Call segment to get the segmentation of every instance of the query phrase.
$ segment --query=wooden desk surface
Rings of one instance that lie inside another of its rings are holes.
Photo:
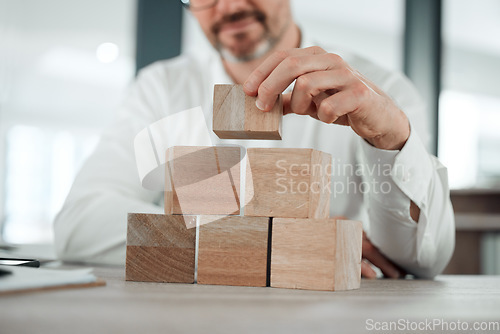
[[[107,287],[63,290],[0,297],[0,333],[7,333],[182,333],[342,333],[371,333],[366,330],[368,322],[397,321],[430,321],[439,320],[468,322],[481,321],[491,321],[500,322],[500,276],[441,276],[434,280],[362,280],[361,289],[344,292],[326,292],[263,288],[124,282],[124,268],[96,268],[94,273],[107,280]],[[448,331],[438,330],[432,333],[442,333]],[[374,330],[373,333],[388,332]],[[410,330],[396,333],[406,333]]]

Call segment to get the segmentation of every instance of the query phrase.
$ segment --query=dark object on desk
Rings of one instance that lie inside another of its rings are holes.
[[[0,267],[0,277],[6,275],[12,274],[12,272],[8,270],[2,269]]]
[[[16,248],[15,246],[3,243],[4,242],[0,241],[0,250],[11,250]]]
[[[8,258],[0,258],[0,265],[15,266],[22,266],[33,267],[37,268],[40,267],[40,263],[38,260],[32,259],[28,259]]]

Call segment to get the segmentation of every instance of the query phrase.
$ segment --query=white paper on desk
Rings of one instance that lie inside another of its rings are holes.
[[[80,284],[92,283],[97,280],[96,276],[92,274],[92,268],[88,268],[75,270],[63,270],[25,267],[19,266],[4,266],[0,265],[0,268],[12,272],[11,274],[0,276],[0,292],[23,290],[58,286]]]

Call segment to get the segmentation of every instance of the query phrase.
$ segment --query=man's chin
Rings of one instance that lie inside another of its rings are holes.
[[[246,50],[236,50],[225,47],[220,43],[215,47],[221,55],[223,59],[229,62],[246,62],[254,60],[262,57],[272,50],[275,44],[272,39],[268,38],[263,40],[251,49]]]

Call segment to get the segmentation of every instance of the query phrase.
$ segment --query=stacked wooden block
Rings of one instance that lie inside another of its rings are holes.
[[[313,149],[265,148],[248,148],[246,154],[246,168],[241,168],[244,154],[239,147],[171,147],[167,152],[165,195],[165,215],[141,214],[129,214],[128,221],[126,279],[134,281],[173,282],[193,283],[195,279],[195,252],[198,245],[197,283],[248,286],[262,286],[322,290],[345,290],[359,288],[361,273],[361,244],[362,228],[360,222],[329,218],[330,196],[330,176],[328,171],[331,155]],[[214,102],[214,131],[222,109],[224,114],[254,112],[250,97],[244,96],[246,109],[227,108],[224,103],[238,105],[239,87],[216,87]],[[247,137],[252,137],[251,132],[257,132],[256,138],[262,139],[263,133],[274,130],[267,128],[261,131],[246,123]],[[238,138],[243,138],[241,124],[224,130],[224,135],[232,138],[231,131],[239,132]],[[225,97],[226,102],[220,100],[222,96],[235,93],[238,97]],[[258,119],[259,114],[250,117],[239,116],[243,119]],[[196,228],[199,228],[199,240],[196,246]],[[281,124],[281,112],[277,112],[280,118],[276,124]],[[257,110],[264,117],[270,116]],[[246,170],[242,176],[240,170]],[[244,184],[244,191],[239,187]]]
[[[244,92],[241,85],[215,85],[214,90],[213,115],[213,131],[222,139],[256,139],[281,140],[281,138],[283,108],[281,94],[278,98],[275,105],[271,111],[265,113],[259,110],[255,104],[255,97],[247,96]]]

